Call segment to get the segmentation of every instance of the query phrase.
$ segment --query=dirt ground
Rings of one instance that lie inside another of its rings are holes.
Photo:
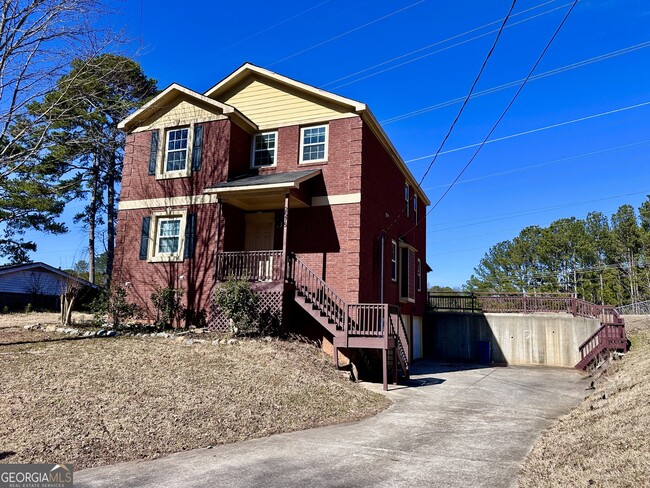
[[[62,340],[61,334],[47,333],[43,331],[29,331],[24,329],[24,326],[37,324],[46,325],[53,325],[61,326],[59,313],[41,312],[0,314],[0,346],[5,344],[30,343],[53,340]],[[93,321],[93,315],[85,313],[73,312],[71,321],[75,324]]]
[[[622,360],[617,361],[597,380],[595,390],[579,407],[561,419],[536,443],[525,464],[519,482],[520,487],[578,487],[582,486],[613,487],[650,487],[650,316],[625,316],[626,328],[633,347]]]
[[[356,420],[375,414],[388,406],[388,400],[351,382],[332,366],[331,360],[312,345],[299,342],[242,341],[235,345],[185,344],[171,339],[126,337],[110,338],[75,338],[24,330],[21,326],[53,320],[40,313],[16,316],[0,316],[0,381],[3,399],[0,403],[0,463],[75,463],[75,470],[123,461],[154,458],[174,452],[313,427]]]

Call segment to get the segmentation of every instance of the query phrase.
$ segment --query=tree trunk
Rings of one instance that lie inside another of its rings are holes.
[[[91,199],[89,207],[88,223],[89,227],[88,244],[88,264],[89,282],[95,284],[95,243],[96,219],[98,202],[99,180],[99,158],[97,154],[95,154],[91,174]]]
[[[115,233],[115,220],[116,216],[115,199],[115,185],[116,181],[115,174],[115,153],[113,153],[112,164],[109,163],[107,178],[107,249],[106,272],[106,283],[109,288],[110,286],[114,257]]]

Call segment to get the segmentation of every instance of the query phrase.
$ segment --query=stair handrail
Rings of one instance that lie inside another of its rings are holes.
[[[348,311],[348,303],[342,298],[322,279],[307,266],[299,257],[292,253],[287,258],[291,264],[288,268],[288,277],[299,290],[302,287],[311,294],[310,298],[316,301],[326,315],[336,324],[337,328],[340,326],[347,334]],[[332,307],[328,308],[324,300],[318,297],[319,291],[323,291],[323,297],[327,297],[327,301],[333,304],[336,308]],[[313,289],[315,284],[318,289]]]

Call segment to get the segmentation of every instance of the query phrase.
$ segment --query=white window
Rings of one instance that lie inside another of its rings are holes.
[[[400,282],[400,301],[405,302],[415,302],[415,296],[417,272],[417,267],[415,255],[415,249],[408,245],[400,242],[400,268],[399,272]]]
[[[275,166],[277,153],[277,140],[278,132],[268,132],[264,133],[256,134],[253,139],[252,167],[260,167]]]
[[[327,151],[328,128],[327,124],[322,126],[307,127],[301,128],[300,157],[300,162],[322,162],[326,161],[328,156]]]
[[[397,242],[393,240],[391,243],[391,280],[397,282],[398,264],[398,246]]]
[[[178,129],[168,130],[166,134],[165,159],[165,172],[178,172],[183,171],[187,168],[188,150],[188,146],[189,128],[180,128]]]
[[[414,220],[417,225],[418,222],[418,201],[417,194],[414,194],[413,199],[413,204]]]
[[[183,261],[185,242],[185,235],[187,224],[187,210],[182,210],[170,209],[165,211],[157,211],[152,213],[149,229],[149,241],[147,259],[153,262]]]
[[[406,216],[409,217],[410,215],[410,208],[409,187],[408,183],[406,184],[405,185],[404,194],[405,206]]]
[[[167,219],[158,219],[157,242],[157,254],[178,254],[180,247],[180,238],[181,218],[171,218]]]
[[[422,263],[420,258],[418,258],[417,261],[417,291],[420,292],[422,291]]]

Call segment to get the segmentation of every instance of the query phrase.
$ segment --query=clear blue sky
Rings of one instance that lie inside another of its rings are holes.
[[[368,103],[418,180],[421,176],[455,116],[461,104],[445,103],[466,95],[494,39],[495,31],[510,7],[510,0],[380,0],[351,2],[346,0],[215,2],[179,2],[142,0],[115,4],[122,12],[109,20],[117,28],[123,27],[134,40],[129,49],[142,48],[138,59],[149,76],[158,79],[161,89],[174,81],[201,93],[247,61],[321,88]],[[434,271],[427,276],[430,284],[461,286],[490,246],[516,236],[525,225],[547,225],[555,219],[599,210],[609,215],[622,203],[638,206],[650,191],[650,105],[627,109],[650,101],[650,3],[643,0],[581,0],[537,69],[536,74],[578,65],[529,82],[491,139],[505,138],[487,145],[451,192],[428,217],[427,261]],[[520,0],[475,91],[479,92],[523,78],[531,67],[569,7],[570,1]],[[442,152],[474,144],[483,139],[517,88],[512,86],[472,99]],[[71,223],[71,210],[65,216],[72,232],[64,236],[27,235],[39,242],[39,250],[31,258],[66,267],[87,254],[84,230]],[[473,153],[469,148],[441,155],[422,185],[435,203]],[[425,108],[430,110],[400,118]],[[533,133],[507,137],[536,129]],[[574,123],[563,123],[594,116]]]

